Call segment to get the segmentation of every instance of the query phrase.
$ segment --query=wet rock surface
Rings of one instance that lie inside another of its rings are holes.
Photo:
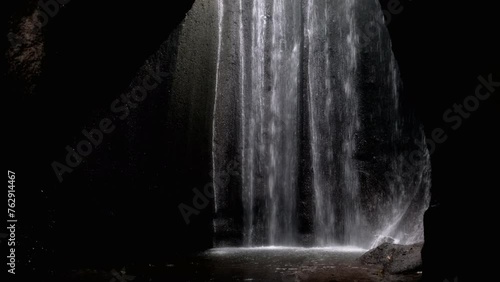
[[[384,243],[364,254],[357,260],[364,265],[377,265],[382,266],[383,271],[392,274],[396,274],[416,272],[421,270],[422,266],[421,251],[424,243],[419,243],[411,245],[401,245],[389,243]]]

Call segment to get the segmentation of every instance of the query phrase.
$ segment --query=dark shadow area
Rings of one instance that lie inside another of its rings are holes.
[[[170,36],[176,38],[176,29],[195,0],[164,2],[149,0],[131,3],[120,1],[84,1],[72,0],[52,15],[40,32],[45,52],[38,74],[23,79],[19,74],[30,72],[22,67],[14,73],[2,70],[9,82],[5,87],[7,111],[6,145],[8,169],[16,172],[18,224],[18,272],[28,276],[36,275],[39,281],[54,281],[55,273],[80,268],[94,268],[107,271],[129,265],[167,264],[170,258],[179,259],[212,247],[211,210],[209,206],[186,225],[178,209],[180,203],[191,203],[194,197],[193,188],[201,188],[210,181],[209,168],[210,149],[207,145],[207,135],[197,132],[178,152],[174,145],[184,142],[176,129],[186,124],[168,124],[168,96],[153,95],[123,122],[118,122],[113,133],[105,136],[102,143],[72,172],[64,175],[64,181],[60,184],[51,164],[55,161],[64,162],[67,155],[66,146],[75,146],[86,137],[81,132],[99,127],[99,122],[111,113],[110,106],[125,91],[143,63]],[[481,221],[494,225],[491,198],[498,185],[498,112],[499,106],[498,89],[466,117],[454,114],[454,122],[443,121],[443,114],[475,93],[480,77],[500,81],[497,12],[493,1],[459,3],[439,1],[401,0],[404,9],[392,18],[388,27],[404,84],[405,102],[416,108],[430,139],[436,128],[442,128],[448,139],[435,147],[432,159],[432,205],[425,217],[424,276],[430,281],[452,280],[458,275],[460,281],[469,281],[469,274],[487,275],[487,268],[474,268],[475,263],[484,263],[479,250],[489,250],[483,238],[490,228]],[[37,7],[37,1],[15,1],[9,16],[9,34]],[[451,126],[456,125],[459,118],[462,122],[455,131]],[[175,53],[169,59],[175,68]],[[380,0],[384,8],[391,0]],[[10,44],[8,35],[2,39]],[[2,255],[7,252],[2,244]],[[172,131],[159,130],[166,127]]]
[[[474,267],[476,263],[483,264],[475,259],[481,257],[480,251],[488,251],[488,246],[476,247],[487,228],[479,223],[488,221],[485,217],[491,216],[491,206],[488,200],[498,182],[497,169],[498,156],[497,151],[499,142],[497,130],[499,102],[498,89],[487,99],[479,103],[477,110],[468,112],[464,105],[465,114],[455,113],[454,104],[461,105],[467,100],[474,109],[474,103],[469,96],[475,96],[476,90],[481,83],[477,78],[492,75],[494,81],[500,81],[499,43],[495,35],[497,28],[494,4],[484,1],[461,3],[438,1],[401,1],[401,13],[392,16],[388,27],[392,38],[393,48],[401,70],[407,102],[415,106],[425,128],[427,137],[432,139],[433,130],[442,128],[448,138],[441,144],[437,144],[432,157],[432,205],[425,217],[424,275],[431,281],[443,281],[446,276],[450,282],[458,275],[458,281],[469,281],[471,275],[486,275],[491,274],[484,266]],[[382,0],[382,6],[388,11],[390,1]],[[453,112],[444,120],[443,116],[450,108]],[[484,86],[481,93],[487,93]]]

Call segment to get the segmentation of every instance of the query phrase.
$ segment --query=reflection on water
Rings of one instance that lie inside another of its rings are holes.
[[[369,266],[361,264],[356,260],[366,251],[356,247],[331,247],[311,248],[271,246],[269,247],[243,248],[218,248],[212,249],[187,260],[169,264],[167,271],[167,281],[418,281],[420,275],[394,276],[384,275],[380,266]]]
[[[195,255],[179,254],[165,263],[157,264],[153,263],[146,265],[126,265],[126,273],[135,277],[134,282],[142,281],[161,282],[173,281],[177,282],[188,281],[282,281],[338,281],[383,281],[387,282],[396,281],[420,281],[421,275],[417,273],[405,275],[391,275],[384,273],[381,266],[360,264],[357,260],[365,251],[354,247],[331,247],[317,248],[283,247],[271,246],[273,247],[245,248],[217,248]],[[108,282],[113,278],[108,271],[87,270],[75,271],[60,281],[101,282]]]

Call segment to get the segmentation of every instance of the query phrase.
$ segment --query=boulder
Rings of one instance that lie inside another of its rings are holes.
[[[382,265],[385,273],[396,274],[414,272],[421,270],[422,266],[421,252],[423,243],[418,243],[411,245],[401,245],[389,243],[384,243],[364,254],[358,259],[365,264],[369,264]]]

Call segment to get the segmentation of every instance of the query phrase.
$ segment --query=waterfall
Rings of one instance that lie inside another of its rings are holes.
[[[245,70],[241,71],[241,117],[242,121],[241,132],[242,144],[241,148],[242,162],[242,200],[244,208],[244,240],[247,245],[260,244],[294,244],[294,234],[296,227],[296,213],[295,202],[288,200],[296,198],[297,184],[297,155],[292,152],[297,152],[298,83],[300,59],[299,55],[301,35],[298,30],[292,30],[300,19],[299,1],[274,0],[271,6],[266,5],[269,1],[257,0],[252,3],[251,45],[250,76],[250,88],[247,93],[245,87]],[[240,29],[240,43],[244,41],[243,29]],[[240,13],[240,24],[243,20],[242,11]],[[245,65],[243,55],[241,65]],[[244,50],[244,46],[240,46],[240,50]]]
[[[309,49],[308,75],[309,119],[309,127],[312,138],[311,143],[314,193],[315,199],[315,226],[318,245],[333,244],[334,240],[349,244],[354,244],[358,233],[361,214],[359,204],[359,181],[354,154],[356,149],[355,135],[359,129],[359,119],[358,114],[359,102],[357,98],[358,92],[356,88],[357,48],[358,37],[356,28],[355,1],[350,0],[342,1],[315,0],[308,2],[306,32]],[[339,40],[335,40],[331,26],[332,21],[345,23],[337,27]],[[336,238],[335,233],[339,229],[344,230],[341,238]],[[332,64],[331,60],[337,54],[341,54],[338,60]]]
[[[342,0],[217,0],[217,49],[212,148],[215,206],[214,232],[217,246],[234,245],[254,246],[293,245],[331,246],[340,245],[372,246],[385,237],[392,237],[400,243],[411,243],[422,239],[422,216],[429,199],[430,173],[429,158],[422,129],[405,107],[401,107],[401,81],[378,1]],[[228,178],[226,165],[232,161],[238,162],[238,174]],[[408,155],[415,152],[419,160],[408,165]]]
[[[218,93],[219,89],[219,77],[220,71],[219,73],[221,59],[222,41],[222,22],[224,15],[224,8],[223,1],[218,1],[217,12],[218,10],[218,40],[217,53],[215,81],[215,92]],[[212,150],[212,172],[214,175],[212,177],[214,180],[217,169],[215,150]],[[216,124],[214,121],[212,124],[212,143],[215,144],[216,128]],[[217,213],[218,206],[217,205],[218,201],[217,200],[217,194],[214,190],[214,205],[215,213]],[[217,110],[217,99],[218,95],[215,95],[213,111],[215,118],[215,113]],[[217,233],[216,224],[213,224],[214,230],[214,233]]]

